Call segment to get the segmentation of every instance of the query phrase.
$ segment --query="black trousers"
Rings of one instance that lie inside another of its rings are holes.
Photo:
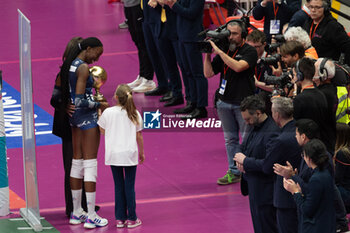
[[[66,210],[66,215],[69,216],[73,210],[73,206],[72,195],[70,184],[70,173],[72,165],[73,153],[73,149],[72,140],[70,139],[63,139],[62,137],[62,150],[64,167],[65,179],[64,177],[65,182],[64,182]],[[85,193],[84,186],[83,184],[82,203],[82,207],[86,212],[87,210],[86,196]]]
[[[153,80],[154,70],[148,54],[146,46],[142,27],[143,15],[140,5],[130,7],[124,7],[124,11],[128,24],[128,29],[130,33],[132,39],[134,43],[138,50],[139,66],[139,75],[149,80]]]

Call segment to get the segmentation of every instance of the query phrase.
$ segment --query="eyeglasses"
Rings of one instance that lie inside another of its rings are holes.
[[[318,10],[324,7],[325,6],[311,6],[311,5],[307,7],[311,10]]]

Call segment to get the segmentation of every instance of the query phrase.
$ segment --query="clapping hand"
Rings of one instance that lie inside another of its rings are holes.
[[[171,9],[173,6],[177,1],[178,0],[164,0],[164,4],[168,5]]]
[[[291,178],[293,175],[297,174],[297,170],[296,167],[293,171],[293,168],[291,164],[287,161],[286,164],[286,166],[281,165],[277,163],[276,162],[273,166],[274,172],[278,175],[282,176],[287,179]]]
[[[149,6],[153,8],[155,8],[157,5],[157,0],[149,0],[148,3]]]
[[[286,190],[293,194],[297,192],[301,192],[301,188],[300,188],[299,184],[295,183],[292,179],[287,179],[283,178],[283,185]]]

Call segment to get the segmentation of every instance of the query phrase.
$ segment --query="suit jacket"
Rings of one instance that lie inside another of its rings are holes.
[[[292,196],[289,192],[284,189],[283,184],[283,176],[275,175],[273,169],[273,164],[278,163],[284,165],[286,164],[286,161],[290,162],[293,167],[298,167],[300,163],[301,159],[301,149],[295,137],[295,133],[296,129],[294,119],[285,125],[282,129],[281,133],[276,139],[273,144],[273,148],[267,156],[263,161],[262,169],[264,173],[270,174],[274,174],[274,189],[273,202],[275,207],[280,208],[296,208],[296,206]]]
[[[57,95],[52,95],[50,102],[51,106],[55,108],[54,112],[53,125],[52,133],[57,136],[62,138],[64,140],[68,140],[68,141],[72,139],[71,128],[69,122],[68,116],[65,110],[65,106],[62,106],[62,102],[61,98],[62,98],[61,94]],[[61,91],[61,87],[55,87],[57,86],[54,87]],[[57,74],[56,79],[60,76]]]
[[[333,193],[334,186],[333,179],[327,168],[322,171],[320,171],[317,167],[313,172],[308,184],[308,191],[303,196],[299,193],[293,195],[296,203],[298,207],[302,213],[302,233],[330,233],[336,231],[336,218],[334,204],[334,191]]]
[[[205,0],[179,0],[173,5],[172,9],[177,15],[177,30],[178,36],[180,41],[185,42],[194,42],[202,39],[198,37],[198,33],[203,30],[203,12]]]
[[[276,139],[279,134],[280,130],[269,116],[265,121],[258,125],[254,126],[253,130],[249,134],[246,140],[242,144],[241,148],[242,153],[247,156],[243,164],[245,172],[243,175],[243,179],[247,181],[248,190],[249,194],[249,198],[254,201],[259,205],[273,204],[273,183],[274,185],[273,175],[262,172],[261,164],[256,162],[255,160],[264,159],[269,152],[272,148],[271,146],[274,139]],[[244,190],[244,186],[242,190]]]
[[[148,0],[140,0],[143,1],[143,23],[150,24],[160,24],[160,7],[153,8],[148,5]]]

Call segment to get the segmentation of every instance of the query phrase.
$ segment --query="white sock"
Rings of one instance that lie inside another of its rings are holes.
[[[96,192],[86,192],[87,206],[88,211],[88,215],[89,219],[92,219],[92,221],[95,217],[95,202]]]
[[[81,215],[82,211],[81,203],[82,201],[82,189],[78,189],[80,190],[72,190],[73,207],[73,214],[79,217]]]

